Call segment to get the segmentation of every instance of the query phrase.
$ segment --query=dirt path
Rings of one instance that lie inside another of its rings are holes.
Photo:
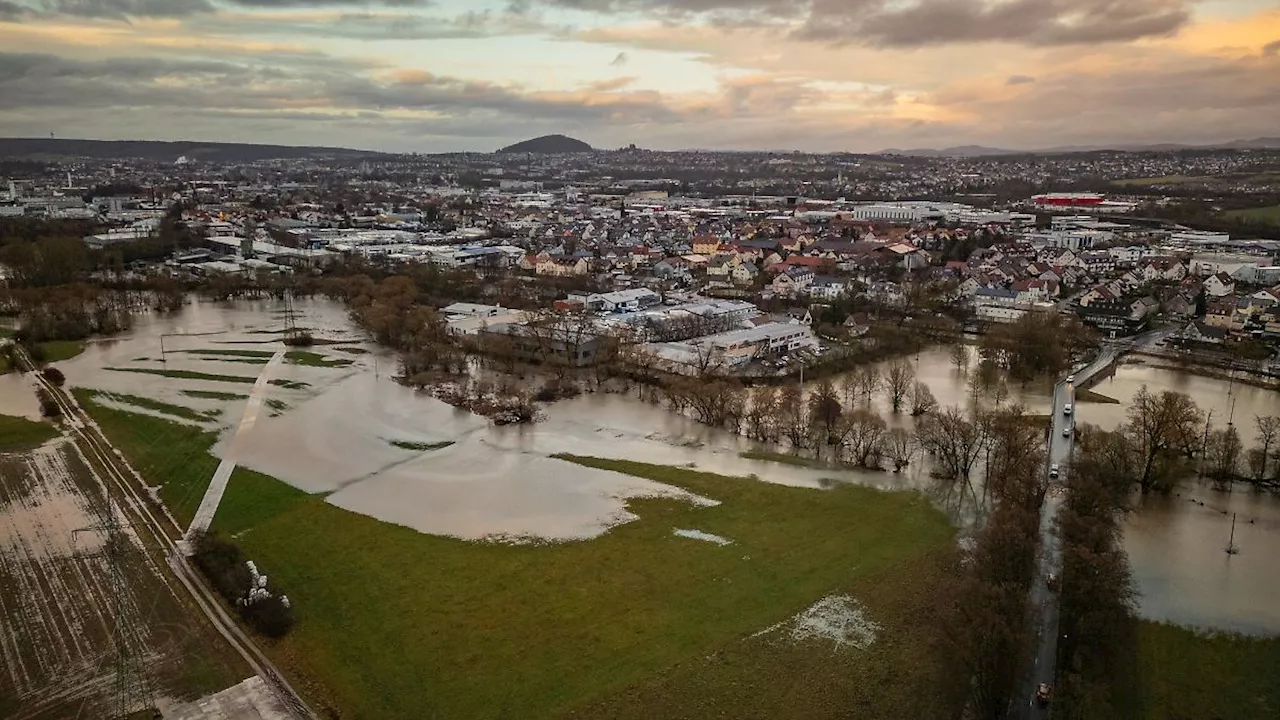
[[[193,534],[207,530],[212,522],[232,474],[236,467],[237,451],[242,437],[251,430],[256,423],[261,410],[273,371],[282,363],[286,352],[282,350],[275,353],[259,374],[251,392],[242,417],[195,515],[191,524],[184,536],[185,540],[191,538]]]

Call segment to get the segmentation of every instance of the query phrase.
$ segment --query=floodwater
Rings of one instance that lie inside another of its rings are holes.
[[[1185,481],[1172,496],[1139,497],[1136,512],[1129,514],[1124,530],[1124,540],[1139,593],[1139,612],[1145,617],[1181,624],[1259,634],[1280,634],[1280,521],[1280,498],[1273,494],[1256,492],[1242,485],[1229,492],[1216,490],[1199,481]],[[1232,419],[1247,449],[1257,441],[1255,415],[1280,414],[1280,392],[1138,364],[1119,366],[1114,377],[1099,382],[1092,390],[1122,401],[1118,404],[1081,403],[1078,409],[1080,420],[1111,429],[1124,422],[1127,403],[1145,384],[1152,393],[1168,390],[1188,393],[1219,428]],[[1235,541],[1239,554],[1227,555],[1233,512],[1236,516]]]
[[[23,417],[30,420],[37,421],[41,419],[41,410],[32,379],[26,375],[13,371],[0,376],[0,415]]]
[[[755,444],[628,395],[591,394],[549,405],[544,421],[530,426],[493,427],[486,420],[394,382],[395,358],[364,341],[336,303],[297,302],[298,324],[372,352],[349,356],[322,346],[319,351],[356,362],[341,369],[282,365],[276,377],[308,383],[304,389],[269,388],[268,399],[283,401],[289,409],[261,419],[237,446],[237,462],[328,498],[335,505],[424,532],[468,539],[585,540],[631,519],[625,499],[638,496],[668,496],[695,503],[713,502],[658,483],[583,467],[550,456],[566,453],[679,465],[819,490],[844,481],[891,489],[929,489],[931,484],[918,461],[906,474],[812,469],[739,457]],[[1280,552],[1280,499],[1244,491],[1226,494],[1189,486],[1176,497],[1148,499],[1127,521],[1125,535],[1145,616],[1181,623],[1280,634],[1280,613],[1272,603],[1280,592],[1274,559]],[[223,438],[214,453],[224,453],[232,419],[240,416],[244,401],[200,400],[181,393],[192,389],[248,394],[250,384],[173,379],[103,369],[107,367],[164,367],[255,378],[262,365],[207,360],[176,350],[205,348],[275,350],[284,324],[282,303],[263,301],[221,305],[196,302],[174,317],[146,316],[126,336],[92,344],[82,356],[61,365],[71,384],[145,396],[200,409],[225,408]],[[1252,415],[1280,412],[1280,393],[1148,367],[1127,365],[1093,389],[1126,402],[1142,386],[1188,392],[1221,423],[1231,412],[1247,446],[1253,440]],[[931,350],[908,358],[942,405],[967,405],[971,400],[962,372],[952,366],[947,350]],[[1079,419],[1111,428],[1123,420],[1124,405],[1082,403]],[[1048,412],[1049,387],[1012,385],[1009,402],[1020,402],[1032,413]],[[1231,525],[1222,511],[1237,512],[1236,556],[1223,553]],[[392,441],[453,444],[426,452],[395,447]],[[893,418],[880,406],[890,424],[909,423],[909,418]],[[160,363],[162,333],[166,362]]]

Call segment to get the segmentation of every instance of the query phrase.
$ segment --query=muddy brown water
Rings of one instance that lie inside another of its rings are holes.
[[[268,397],[287,403],[288,411],[262,419],[238,447],[239,462],[311,492],[326,492],[330,503],[425,532],[467,538],[503,537],[566,540],[591,538],[630,518],[625,502],[636,495],[668,495],[703,502],[671,487],[623,475],[576,466],[550,457],[561,452],[697,467],[702,470],[812,488],[848,481],[890,489],[929,489],[932,484],[918,462],[905,474],[813,469],[739,457],[754,444],[628,395],[590,394],[548,406],[544,421],[532,426],[500,427],[394,382],[395,358],[363,341],[339,305],[324,301],[296,302],[300,323],[327,337],[341,337],[374,352],[348,356],[320,346],[319,351],[356,360],[350,368],[332,369],[284,365],[278,377],[309,383],[306,389],[272,388]],[[1141,594],[1140,611],[1145,616],[1186,624],[1262,633],[1280,633],[1280,579],[1275,558],[1280,556],[1280,498],[1244,491],[1220,493],[1188,483],[1175,497],[1146,499],[1126,521],[1124,540]],[[250,385],[176,379],[104,370],[106,366],[172,368],[253,377],[262,366],[209,360],[171,351],[160,364],[160,335],[166,350],[209,348],[271,350],[284,324],[281,303],[262,301],[222,305],[196,302],[174,317],[143,316],[133,331],[110,341],[91,344],[83,355],[62,365],[71,384],[147,396],[200,409],[223,407],[224,425],[239,414],[242,401],[200,400],[182,395],[183,388],[247,394]],[[1167,370],[1127,365],[1093,389],[1126,402],[1142,386],[1187,392],[1220,423],[1232,411],[1246,445],[1253,442],[1252,415],[1280,412],[1280,393]],[[963,373],[952,366],[946,350],[930,350],[908,358],[942,405],[970,403]],[[1080,420],[1111,428],[1123,420],[1124,405],[1084,403],[1079,408]],[[1011,399],[1040,414],[1050,406],[1049,387],[1010,385]],[[393,447],[393,440],[426,443],[453,442],[448,448],[425,453]],[[1237,512],[1237,556],[1225,554],[1230,512]],[[891,424],[909,424],[909,418],[892,417],[876,402]],[[226,448],[226,428],[215,454]]]

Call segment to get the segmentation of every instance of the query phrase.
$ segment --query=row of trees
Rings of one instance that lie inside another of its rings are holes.
[[[1127,411],[1127,420],[1116,432],[1103,435],[1096,443],[1097,447],[1115,460],[1111,470],[1129,485],[1136,485],[1144,492],[1170,490],[1179,479],[1195,472],[1222,484],[1242,479],[1264,486],[1280,486],[1280,416],[1259,416],[1254,418],[1258,434],[1259,445],[1246,451],[1237,429],[1232,423],[1215,429],[1209,412],[1205,414],[1187,394],[1170,391],[1152,393],[1144,386],[1133,398]]]
[[[1024,381],[1045,375],[1060,375],[1098,346],[1098,335],[1075,318],[1056,313],[1027,312],[1016,323],[992,325],[983,337],[979,349],[981,358],[992,363],[1015,379]]]
[[[1039,513],[1048,486],[1044,475],[1045,447],[1042,431],[1018,405],[989,411],[976,411],[975,417],[966,417],[955,407],[929,418],[934,427],[921,429],[922,437],[934,436],[922,442],[945,471],[963,475],[969,471],[964,465],[985,456],[986,490],[993,506],[955,585],[942,591],[950,599],[947,638],[969,680],[969,715],[978,718],[1005,718],[1012,703],[1033,640],[1027,624],[1030,584],[1037,582],[1036,559],[1039,542]]]
[[[1127,557],[1121,545],[1121,510],[1131,486],[1126,480],[1130,458],[1118,453],[1117,433],[1082,425],[1078,434],[1075,458],[1066,480],[1068,490],[1056,526],[1062,547],[1062,575],[1059,625],[1057,711],[1062,717],[1086,719],[1118,716],[1114,700],[1133,689],[1119,686],[1116,679],[1122,676],[1122,658],[1133,649],[1133,617],[1135,592]]]

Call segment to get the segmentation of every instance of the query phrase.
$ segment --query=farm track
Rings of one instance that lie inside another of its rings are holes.
[[[147,487],[146,483],[70,395],[50,383],[37,373],[33,373],[42,387],[51,394],[62,411],[63,419],[75,447],[103,486],[103,491],[119,505],[126,524],[149,551],[141,553],[144,561],[188,610],[197,610],[258,676],[264,680],[272,693],[298,718],[315,718],[314,714],[279,671],[226,611],[220,600],[197,574],[178,543],[184,530]],[[172,579],[158,567],[158,557],[168,566]],[[22,359],[30,367],[30,360],[23,353]]]

